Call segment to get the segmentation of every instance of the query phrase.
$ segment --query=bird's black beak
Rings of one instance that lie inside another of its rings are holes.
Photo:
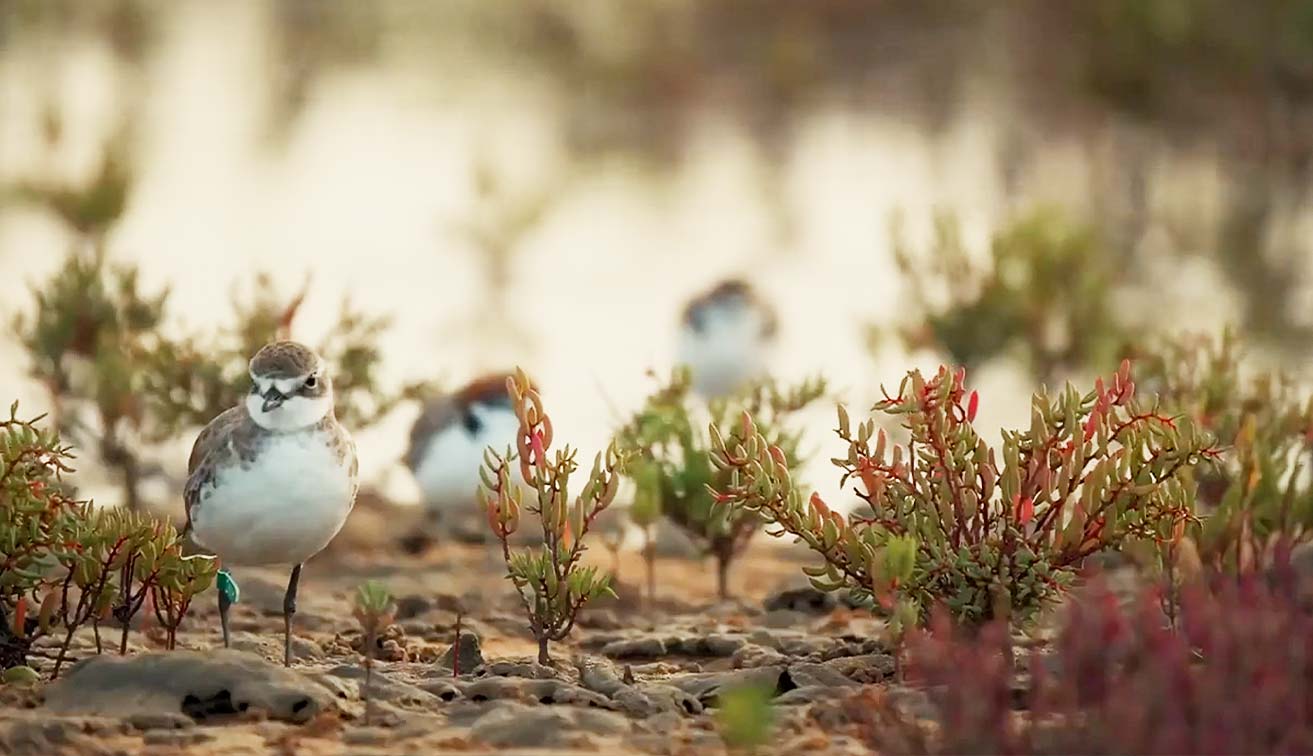
[[[269,390],[262,395],[264,400],[262,407],[263,412],[268,412],[282,405],[287,397],[279,392],[276,387],[270,387]]]

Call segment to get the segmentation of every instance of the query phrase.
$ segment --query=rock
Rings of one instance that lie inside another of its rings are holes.
[[[573,710],[550,707],[533,707],[511,702],[501,702],[477,719],[471,727],[471,734],[476,740],[495,748],[563,748],[577,745],[581,739],[578,735],[586,733],[604,736],[624,735],[631,731],[633,725],[623,716],[610,712],[584,709]]]
[[[414,618],[427,611],[434,606],[433,601],[426,597],[418,595],[408,595],[396,599],[396,620],[402,621]]]
[[[615,707],[632,716],[645,718],[664,713],[672,716],[701,713],[703,707],[695,698],[677,688],[661,684],[646,684],[636,685],[626,682],[607,660],[585,657],[577,661],[581,685],[590,691],[609,697]]]
[[[503,677],[487,677],[466,684],[462,691],[465,699],[474,702],[507,700],[530,701],[545,704],[577,705],[610,708],[611,702],[606,696],[566,682],[548,679],[538,680]]]
[[[662,710],[675,712],[687,715],[694,715],[701,714],[704,709],[703,703],[694,696],[675,686],[662,683],[648,683],[635,686],[635,690],[644,696],[646,701],[653,702]]]
[[[475,739],[495,748],[564,747],[571,744],[566,736],[571,723],[567,714],[559,710],[550,708],[534,708],[511,702],[503,702],[476,720],[471,729],[471,734]]]
[[[601,650],[602,655],[615,659],[646,659],[659,658],[668,654],[665,642],[662,638],[654,636],[645,636],[637,638],[613,641],[605,645]]]
[[[349,745],[363,745],[374,746],[387,744],[395,736],[388,730],[377,727],[362,727],[348,730],[342,734],[342,743]]]
[[[608,696],[612,696],[621,690],[629,686],[609,661],[592,657],[581,657],[575,661],[579,673],[581,685],[590,690]]]
[[[166,730],[160,729],[147,732],[143,735],[143,744],[150,746],[168,746],[174,748],[179,748],[215,739],[212,734],[202,729],[180,730]]]
[[[731,666],[736,669],[783,665],[787,660],[783,654],[774,648],[768,648],[754,644],[746,644],[731,657]]]
[[[374,701],[383,701],[404,706],[435,706],[438,702],[433,694],[414,685],[394,680],[385,673],[376,668],[371,675],[370,698]],[[361,665],[339,665],[313,678],[336,691],[337,687],[329,679],[348,680],[355,682],[353,698],[363,699],[365,671]]]
[[[779,650],[787,656],[796,657],[821,657],[828,650],[835,646],[835,641],[829,638],[810,635],[800,635],[796,636],[786,636],[779,639]]]
[[[809,586],[782,590],[767,597],[763,603],[763,608],[768,612],[779,610],[785,610],[815,614],[825,614],[838,607],[838,602],[833,593],[823,592]]]
[[[576,710],[572,713],[576,724],[583,731],[599,735],[625,735],[633,730],[632,724],[627,718],[610,711],[589,708]]]
[[[26,715],[0,721],[0,753],[16,756],[32,756],[71,752],[93,756],[107,756],[110,752],[95,739],[88,737],[79,718],[55,718]]]
[[[804,662],[790,665],[785,672],[793,686],[802,687],[818,686],[823,687],[857,687],[859,684],[829,664],[808,663]],[[789,687],[790,683],[784,682],[783,687]]]
[[[265,633],[240,632],[234,634],[232,645],[233,649],[254,654],[272,662],[281,663],[284,654],[283,637]],[[325,655],[323,648],[316,642],[310,639],[293,635],[292,641],[292,653],[294,659],[315,661],[323,659]]]
[[[418,685],[421,689],[434,695],[445,702],[450,702],[463,697],[463,692],[460,686],[453,680],[449,677],[445,678],[437,678],[426,681]]]
[[[706,648],[709,655],[719,657],[731,657],[740,650],[748,645],[745,637],[737,635],[719,634],[711,634],[704,639]]]
[[[190,717],[178,712],[158,711],[160,712],[142,712],[131,715],[127,719],[128,724],[135,729],[143,731],[188,729],[195,726],[195,721]]]
[[[694,697],[697,701],[705,706],[714,706],[720,691],[747,685],[761,686],[773,690],[779,694],[795,687],[783,668],[779,667],[762,667],[751,669],[683,675],[675,676],[666,681],[670,685]]]
[[[56,714],[86,714],[121,717],[180,712],[198,720],[253,711],[263,712],[271,718],[302,723],[335,706],[333,693],[319,683],[295,671],[276,666],[253,655],[235,650],[220,649],[206,652],[175,651],[124,657],[105,655],[88,658],[72,666],[67,675],[48,687],[45,708]]]
[[[469,674],[486,663],[481,652],[480,642],[478,636],[467,632],[462,632],[459,643],[459,649],[455,643],[446,651],[438,662],[438,666],[449,670],[456,669],[455,663],[459,661],[458,668],[461,674]]]
[[[892,655],[883,653],[875,653],[856,656],[844,657],[824,662],[818,666],[823,666],[859,683],[875,683],[882,682],[892,677],[896,670],[896,661]]]
[[[782,694],[774,699],[775,704],[781,706],[795,706],[808,705],[829,699],[838,699],[850,695],[851,689],[820,685],[808,685],[791,690]]]
[[[792,609],[777,609],[767,612],[762,619],[762,624],[768,628],[791,628],[806,624],[811,619],[808,615]]]
[[[605,630],[618,630],[626,626],[617,616],[615,610],[608,608],[591,608],[579,613],[577,622],[578,626],[587,628]]]
[[[626,742],[635,750],[643,753],[658,754],[665,756],[674,752],[675,743],[667,732],[649,734],[645,733],[631,736]]]
[[[554,667],[539,664],[535,661],[497,660],[483,665],[472,670],[477,676],[498,677],[512,677],[532,679],[558,679],[562,677],[562,673]]]

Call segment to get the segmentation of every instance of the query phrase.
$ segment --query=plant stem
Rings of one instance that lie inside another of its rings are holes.
[[[726,549],[719,549],[715,555],[716,563],[717,587],[717,594],[719,599],[723,601],[729,599],[728,580],[728,575],[730,564],[732,558]]]
[[[453,678],[458,678],[460,674],[460,661],[462,633],[462,613],[457,611],[455,625],[455,643],[453,649]]]
[[[365,725],[370,726],[372,719],[372,703],[370,693],[372,682],[372,659],[374,646],[376,641],[374,629],[371,627],[367,633],[364,652],[365,662],[365,678],[363,695],[365,706]]]
[[[538,653],[538,663],[542,665],[546,665],[550,664],[550,658],[548,652],[548,639],[545,634],[539,636],[538,641],[539,650]]]
[[[642,554],[644,559],[646,583],[647,588],[645,599],[646,609],[651,610],[655,604],[656,583],[655,572],[656,550],[651,525],[644,529],[644,544]]]
[[[59,649],[52,675],[52,680],[57,679],[61,668],[65,660],[74,634],[77,628],[77,624],[73,624],[67,630],[63,641]]]

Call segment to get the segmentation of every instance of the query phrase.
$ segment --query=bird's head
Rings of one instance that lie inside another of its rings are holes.
[[[322,359],[313,350],[297,342],[281,341],[263,346],[250,360],[248,369],[252,382],[251,391],[246,400],[248,412],[257,424],[266,429],[276,431],[292,431],[314,426],[332,413],[334,403],[331,378]]]
[[[744,338],[750,341],[770,342],[775,338],[777,327],[776,315],[773,308],[744,280],[730,278],[691,300],[685,308],[682,319],[683,331],[705,337],[712,332],[725,331],[730,338]]]

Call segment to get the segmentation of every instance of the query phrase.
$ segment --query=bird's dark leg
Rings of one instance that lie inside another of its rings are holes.
[[[285,666],[290,667],[291,657],[291,644],[292,620],[296,610],[296,596],[302,566],[298,563],[292,570],[284,600],[285,638]]]
[[[230,596],[226,590],[218,590],[218,604],[224,648],[230,648],[229,610],[232,602]]]

